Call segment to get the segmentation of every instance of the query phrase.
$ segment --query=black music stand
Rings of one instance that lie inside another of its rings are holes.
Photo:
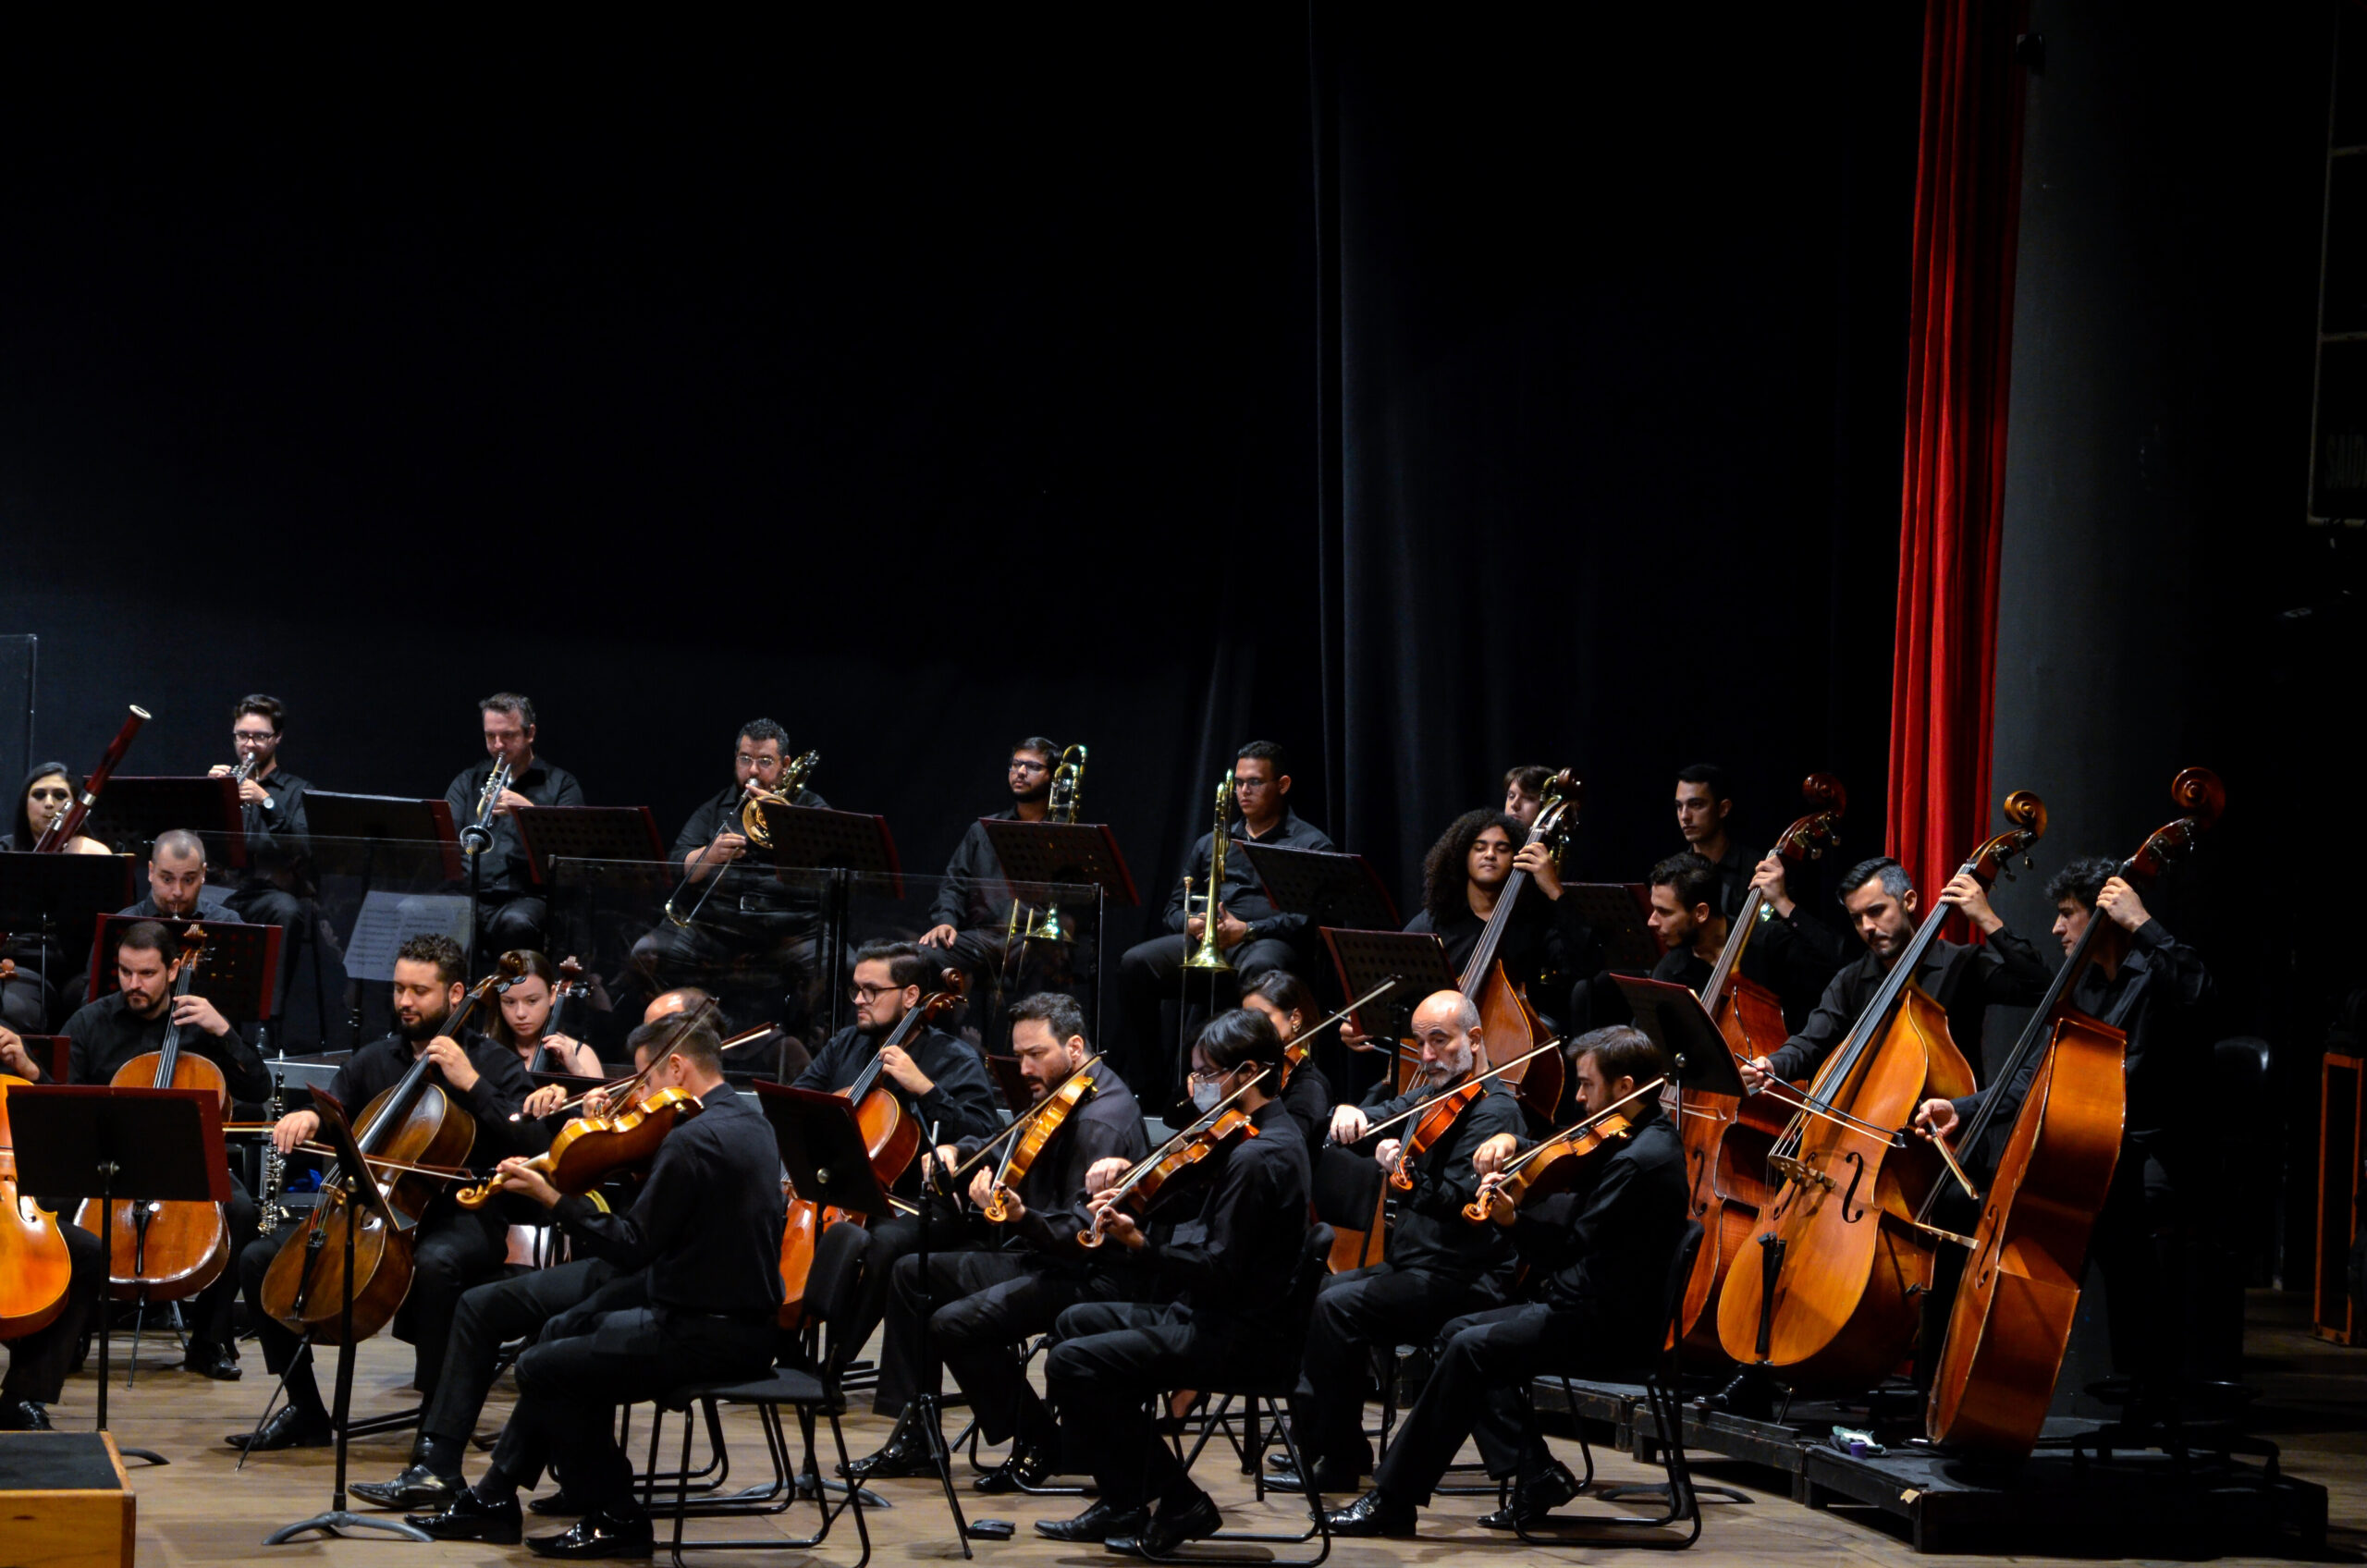
[[[1355,998],[1390,981],[1396,984],[1383,998],[1390,1011],[1385,1018],[1372,1018],[1360,1009],[1355,1021],[1360,1032],[1374,1038],[1393,1039],[1404,1032],[1411,1012],[1425,998],[1441,990],[1457,990],[1461,982],[1447,962],[1442,940],[1435,933],[1338,929],[1325,926],[1321,931],[1347,998]]]
[[[209,846],[219,845],[222,865],[241,870],[248,863],[242,812],[237,781],[226,775],[184,777],[112,777],[86,820],[82,832],[121,853],[145,848],[165,832],[181,828],[203,834]]]
[[[1274,906],[1284,913],[1306,915],[1314,926],[1372,931],[1394,930],[1403,925],[1396,908],[1369,863],[1360,854],[1302,850],[1245,841],[1240,846]],[[1350,998],[1363,993],[1350,990]]]
[[[99,1357],[96,1429],[106,1430],[110,1357],[105,1312],[110,1297],[114,1198],[120,1193],[145,1200],[227,1203],[230,1190],[221,1124],[213,1094],[200,1089],[46,1084],[17,1088],[10,1095],[19,1189],[55,1199],[94,1199],[101,1204],[101,1263],[94,1309]],[[123,1447],[120,1453],[155,1464],[169,1463],[151,1451]]]
[[[1636,1026],[1659,1046],[1671,1063],[1672,1078],[1681,1095],[1686,1089],[1741,1098],[1746,1093],[1731,1047],[1695,992],[1686,986],[1640,977],[1615,974],[1611,978],[1632,1008]]]
[[[538,885],[552,881],[552,862],[558,860],[615,861],[661,864],[666,858],[652,815],[648,807],[558,807],[538,806],[516,810],[512,814],[532,863],[532,876]]]
[[[232,1024],[269,1022],[284,932],[280,926],[250,925],[235,920],[157,918],[179,938],[192,926],[202,927],[204,938],[193,989],[215,1006]],[[87,999],[93,1002],[117,988],[115,960],[124,932],[140,920],[111,913],[101,918],[94,933]]]
[[[376,1529],[424,1543],[433,1537],[395,1517],[357,1514],[348,1509],[349,1423],[355,1349],[352,1323],[355,1239],[361,1215],[352,1211],[343,1228],[343,1270],[339,1322],[339,1339],[332,1422],[335,1433],[336,1461],[332,1507],[327,1511],[271,1532],[262,1544],[277,1546],[311,1530],[335,1537],[349,1529]],[[339,1169],[352,1175],[347,1183],[348,1203],[358,1200],[376,1214],[389,1237],[401,1228],[375,1182],[367,1177],[368,1165],[354,1138],[345,1110],[327,1090],[315,1090],[313,1108],[320,1121],[320,1130],[336,1151]]]
[[[384,845],[435,845],[440,851],[442,880],[455,884],[466,876],[458,834],[448,803],[444,799],[414,799],[308,790],[303,800],[316,865],[335,859],[325,851],[342,847],[338,840],[358,840],[364,846],[357,874],[361,883],[361,903],[366,907]],[[356,1048],[363,1042],[360,986],[349,973],[349,1023]]]
[[[37,932],[42,944],[43,981],[61,992],[73,977],[70,974],[48,974],[49,955],[55,953],[58,968],[68,969],[70,953],[84,950],[100,917],[134,901],[132,869],[129,856],[52,852],[0,851],[0,930],[15,933]]]
[[[1110,829],[1105,826],[982,818],[980,824],[1016,899],[1018,887],[1035,885],[1049,889],[1066,887],[1091,887],[1095,891],[1093,974],[1097,1000],[1102,970],[1104,915],[1109,901],[1137,908],[1141,898]],[[988,999],[993,1014],[981,1031],[982,1043],[1003,1040],[1002,1013],[1007,1001],[998,982]],[[1024,950],[1027,940],[1024,922],[1012,938]],[[999,982],[1005,970],[994,971]]]
[[[822,937],[816,961],[834,980],[843,946],[852,883],[860,876],[883,879],[889,899],[903,897],[900,861],[889,827],[883,816],[765,801],[758,802],[777,873],[833,872],[823,883]],[[844,987],[833,983],[823,987],[830,1001],[828,1033],[838,1032]]]
[[[1647,973],[1655,966],[1662,955],[1662,948],[1645,922],[1643,909],[1631,884],[1564,883],[1563,898],[1577,900],[1576,908],[1603,945],[1605,969]]]

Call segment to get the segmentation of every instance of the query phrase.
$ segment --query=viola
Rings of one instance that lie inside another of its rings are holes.
[[[1088,1071],[1098,1056],[1085,1063],[1021,1119],[1025,1127],[1008,1141],[1002,1161],[980,1211],[990,1223],[1003,1223],[1011,1217],[1010,1199],[1036,1159],[1072,1114],[1096,1093],[1098,1085]]]
[[[2073,1007],[2070,991],[2103,941],[2122,939],[2121,930],[2099,910],[2091,916],[1977,1113],[1955,1140],[1960,1149],[1976,1150],[1997,1118],[2013,1115],[2012,1130],[1988,1188],[1936,1366],[1927,1416],[1927,1437],[1957,1452],[2016,1460],[2031,1453],[2050,1406],[2078,1306],[2093,1222],[2105,1200],[2118,1159],[2126,1114],[2125,1035]],[[2132,884],[2149,883],[2215,823],[2225,807],[2225,787],[2206,769],[2189,768],[2173,780],[2172,800],[2186,815],[2155,831],[2117,871]],[[2016,1102],[2008,1099],[2027,1069],[2030,1082]]]
[[[1466,1220],[1477,1225],[1492,1218],[1499,1225],[1511,1225],[1522,1203],[1567,1189],[1587,1162],[1613,1142],[1626,1139],[1634,1129],[1625,1109],[1663,1088],[1669,1082],[1664,1076],[1633,1091],[1602,1109],[1555,1133],[1484,1178],[1475,1199],[1461,1211]]]
[[[561,1194],[577,1195],[590,1192],[613,1175],[648,1168],[669,1133],[705,1109],[702,1100],[676,1087],[653,1094],[622,1114],[578,1118],[568,1122],[554,1138],[550,1149],[526,1161],[527,1168],[545,1177]],[[497,1189],[498,1178],[489,1178],[456,1192],[455,1200],[464,1209],[476,1210],[490,1202]]]
[[[15,1339],[50,1325],[64,1308],[70,1272],[69,1256],[55,1216],[19,1194],[7,1108],[7,1090],[13,1086],[31,1086],[27,1080],[0,1072],[0,1340]]]
[[[1865,1388],[1896,1366],[1912,1346],[1919,1317],[1917,1298],[1931,1287],[1935,1261],[1929,1234],[1916,1225],[1912,1211],[1940,1173],[1933,1146],[1898,1132],[1925,1098],[1968,1095],[1975,1083],[1938,1004],[1914,983],[1915,969],[1944,925],[1950,907],[1936,901],[1850,1031],[1824,1063],[1767,1159],[1783,1181],[1756,1226],[1757,1262],[1732,1268],[1720,1292],[1717,1319],[1720,1344],[1736,1362],[1770,1367],[1794,1388]],[[2044,833],[2046,808],[2035,794],[2017,790],[2004,804],[2013,827],[1981,845],[1958,870],[1987,886]]]
[[[1126,1173],[1098,1196],[1092,1224],[1078,1234],[1078,1245],[1090,1249],[1103,1245],[1102,1225],[1109,1211],[1122,1210],[1138,1221],[1145,1218],[1161,1193],[1200,1170],[1237,1138],[1257,1136],[1249,1113],[1228,1105],[1198,1121]]]
[[[125,1197],[114,1200],[113,1255],[109,1260],[109,1294],[120,1300],[173,1301],[198,1294],[220,1276],[229,1258],[229,1238],[224,1205],[203,1200],[153,1201]],[[182,934],[179,965],[167,1003],[166,1031],[159,1049],[134,1057],[113,1072],[111,1087],[170,1087],[208,1091],[222,1109],[228,1106],[227,1082],[219,1065],[200,1054],[182,1051],[182,1026],[170,1017],[178,1001],[190,995],[206,943],[203,926],[192,925]],[[104,1229],[98,1199],[82,1204],[76,1221],[95,1234]]]

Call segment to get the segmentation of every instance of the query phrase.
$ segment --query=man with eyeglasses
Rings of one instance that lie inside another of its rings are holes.
[[[971,823],[946,868],[932,908],[930,927],[918,938],[922,945],[945,951],[949,961],[965,973],[974,997],[984,975],[1001,965],[1012,896],[999,858],[986,832],[985,821],[1043,822],[1049,812],[1050,783],[1060,749],[1049,738],[1027,736],[1011,748],[1006,778],[1012,803],[989,817]]]
[[[301,937],[304,902],[296,889],[300,874],[296,862],[307,827],[303,799],[310,782],[281,766],[276,752],[284,731],[285,704],[267,693],[250,693],[235,705],[231,739],[239,762],[252,765],[239,788],[249,861],[249,874],[227,901],[249,922],[283,926],[291,950],[283,954],[283,978],[294,970],[293,944]],[[231,764],[218,764],[209,769],[211,776],[225,777],[236,771]]]
[[[918,1007],[925,992],[944,988],[941,961],[911,943],[873,942],[856,951],[849,993],[855,1007],[855,1023],[833,1035],[794,1083],[799,1089],[843,1094],[878,1059],[878,1086],[896,1094],[920,1131],[923,1154],[893,1183],[894,1194],[911,1200],[922,1190],[922,1161],[934,1147],[989,1136],[1000,1127],[997,1097],[978,1052],[960,1039],[923,1023],[896,1047],[883,1044],[909,1011]],[[886,1315],[895,1262],[919,1245],[919,1219],[895,1215],[870,1221],[862,1258],[862,1281],[852,1315],[831,1330],[851,1345],[865,1342]],[[932,1247],[962,1244],[963,1231],[941,1220],[930,1232]]]

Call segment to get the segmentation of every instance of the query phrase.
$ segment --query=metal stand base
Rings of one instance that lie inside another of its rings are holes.
[[[266,1537],[264,1544],[270,1546],[283,1544],[305,1533],[317,1531],[329,1536],[341,1536],[350,1531],[370,1529],[384,1531],[404,1539],[426,1543],[435,1539],[423,1532],[390,1515],[364,1515],[342,1510],[332,1510],[278,1529]]]

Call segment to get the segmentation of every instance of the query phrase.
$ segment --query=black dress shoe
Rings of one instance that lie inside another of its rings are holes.
[[[1024,1442],[1014,1447],[1010,1456],[1003,1464],[977,1477],[973,1484],[975,1490],[988,1494],[1005,1494],[1045,1486],[1057,1472],[1054,1452],[1047,1447]]]
[[[285,1406],[265,1421],[258,1431],[231,1434],[225,1439],[230,1446],[251,1452],[269,1452],[291,1448],[329,1446],[335,1436],[330,1423],[325,1417],[315,1417],[292,1406]]]
[[[440,1511],[449,1508],[463,1488],[457,1479],[440,1476],[415,1462],[389,1482],[354,1482],[348,1488],[350,1493],[378,1507]]]
[[[239,1380],[242,1375],[235,1352],[226,1345],[207,1345],[192,1341],[185,1355],[183,1368],[211,1379],[223,1381]]]
[[[1478,1522],[1486,1528],[1508,1530],[1535,1525],[1544,1520],[1551,1512],[1579,1495],[1580,1485],[1565,1466],[1557,1461],[1531,1478],[1515,1484],[1511,1500],[1505,1506],[1481,1516]]]
[[[935,1475],[936,1469],[924,1440],[899,1435],[874,1453],[838,1466],[842,1478],[857,1482]]]
[[[497,1545],[515,1545],[521,1540],[522,1523],[521,1511],[514,1496],[497,1503],[487,1503],[471,1490],[461,1488],[440,1512],[405,1515],[405,1523],[439,1540],[479,1540]]]
[[[45,1409],[41,1403],[20,1399],[0,1403],[0,1431],[46,1431],[54,1429]]]
[[[1327,1514],[1326,1525],[1331,1536],[1354,1537],[1408,1537],[1415,1535],[1417,1512],[1412,1506],[1391,1502],[1379,1488],[1373,1488],[1343,1509]]]
[[[1184,1507],[1162,1506],[1143,1526],[1138,1534],[1127,1537],[1113,1534],[1104,1543],[1109,1551],[1125,1556],[1167,1557],[1184,1543],[1216,1535],[1222,1527],[1222,1516],[1212,1499],[1201,1492]]]
[[[1052,1539],[1069,1542],[1104,1542],[1115,1537],[1131,1537],[1145,1527],[1148,1515],[1146,1508],[1123,1509],[1098,1500],[1079,1514],[1065,1520],[1036,1520],[1035,1527],[1039,1534]]]
[[[654,1550],[654,1530],[647,1517],[626,1521],[596,1510],[566,1531],[556,1535],[533,1537],[525,1541],[529,1550],[541,1557],[570,1560],[619,1557],[651,1557]]]
[[[1358,1468],[1344,1464],[1336,1465],[1328,1460],[1317,1462],[1314,1474],[1315,1488],[1318,1494],[1351,1494],[1362,1489],[1363,1473]],[[1264,1482],[1267,1491],[1304,1492],[1305,1488],[1301,1473],[1286,1464],[1270,1469]]]
[[[534,1498],[526,1504],[527,1511],[539,1516],[553,1517],[581,1518],[595,1512],[596,1505],[572,1496],[563,1488],[548,1496]]]

